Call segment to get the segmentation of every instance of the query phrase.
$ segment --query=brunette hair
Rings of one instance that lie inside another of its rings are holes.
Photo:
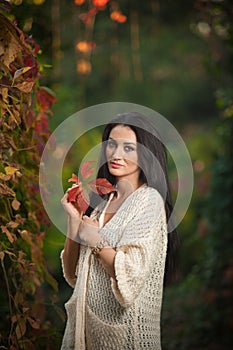
[[[138,165],[141,169],[140,176],[141,183],[146,183],[147,185],[156,189],[160,193],[164,200],[166,215],[168,226],[168,243],[165,273],[165,284],[175,279],[177,270],[178,247],[180,243],[176,229],[171,230],[168,224],[172,225],[171,216],[173,209],[173,205],[170,187],[168,178],[166,149],[160,138],[160,136],[152,120],[137,112],[129,112],[127,113],[119,114],[108,123],[105,127],[102,136],[102,146],[99,164],[99,169],[97,174],[97,178],[105,178],[114,185],[116,184],[115,176],[109,173],[106,157],[106,148],[111,130],[118,125],[129,127],[135,132],[137,141],[140,146],[138,149]],[[91,206],[86,213],[89,214],[97,204],[101,197],[93,195],[91,197]]]

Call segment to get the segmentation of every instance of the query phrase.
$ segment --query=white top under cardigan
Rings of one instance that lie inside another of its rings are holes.
[[[91,254],[91,248],[80,245],[80,254],[76,272],[77,277],[76,281],[68,278],[65,273],[65,266],[63,265],[63,273],[67,281],[74,289],[72,296],[65,306],[67,313],[67,322],[61,349],[66,350],[70,349],[79,350],[139,350],[146,349],[161,350],[160,333],[160,317],[162,300],[164,272],[167,246],[167,231],[166,218],[163,200],[158,192],[153,188],[144,185],[129,195],[111,219],[100,229],[100,233],[116,251],[114,263],[116,280],[110,277],[95,256]],[[94,211],[92,217],[98,212]]]

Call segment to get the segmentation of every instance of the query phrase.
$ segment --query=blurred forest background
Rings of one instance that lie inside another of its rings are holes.
[[[134,0],[13,0],[9,1],[0,0],[0,128],[1,155],[0,162],[1,231],[0,250],[1,269],[0,312],[0,349],[59,349],[65,324],[64,303],[72,293],[61,274],[60,255],[65,238],[54,226],[50,225],[42,206],[38,185],[38,170],[41,153],[50,133],[66,118],[84,108],[95,104],[120,101],[140,104],[157,111],[169,120],[181,134],[189,150],[192,160],[195,178],[194,192],[188,212],[178,228],[182,242],[178,283],[165,288],[162,316],[162,342],[164,350],[206,349],[211,350],[231,349],[233,344],[233,259],[232,254],[233,234],[233,4],[231,0],[150,0],[144,1]],[[82,136],[65,162],[64,173],[64,186],[84,154],[100,140],[100,130]],[[174,170],[171,165],[171,180],[175,183]]]

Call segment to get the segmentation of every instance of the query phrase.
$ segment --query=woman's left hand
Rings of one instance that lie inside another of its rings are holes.
[[[78,237],[80,241],[81,244],[86,245],[92,247],[96,246],[101,240],[101,236],[99,233],[99,224],[97,220],[95,218],[94,220],[90,218],[87,216],[83,216],[83,218],[80,224],[78,232]]]

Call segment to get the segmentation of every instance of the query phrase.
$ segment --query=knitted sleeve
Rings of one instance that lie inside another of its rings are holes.
[[[116,279],[111,279],[113,293],[120,304],[125,307],[130,306],[140,294],[145,284],[145,282],[155,265],[155,261],[161,260],[161,271],[157,272],[163,274],[164,268],[164,256],[166,251],[167,237],[166,230],[167,232],[164,204],[163,200],[158,192],[150,187],[145,195],[136,203],[135,210],[135,214],[131,221],[127,224],[117,248],[117,252],[114,263]]]

